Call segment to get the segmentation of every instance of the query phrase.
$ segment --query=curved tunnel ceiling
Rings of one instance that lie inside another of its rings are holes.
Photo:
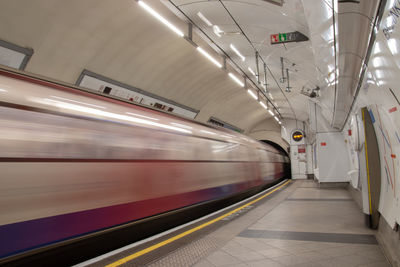
[[[0,11],[0,39],[34,49],[34,53],[25,71],[73,84],[75,83],[83,69],[85,69],[144,90],[200,111],[195,120],[205,122],[212,116],[248,131],[261,122],[272,118],[259,104],[229,78],[226,72],[233,72],[238,76],[245,74],[257,85],[257,79],[251,73],[248,68],[256,69],[254,47],[267,65],[267,95],[276,106],[283,118],[295,118],[303,121],[308,119],[308,105],[309,97],[300,93],[303,88],[311,89],[320,86],[326,75],[320,68],[327,62],[320,62],[313,57],[318,53],[329,51],[329,47],[314,49],[315,36],[323,36],[331,24],[322,19],[325,27],[314,32],[309,29],[310,21],[307,0],[295,0],[279,5],[280,1],[263,1],[259,0],[237,1],[215,1],[161,0],[145,1],[186,34],[188,16],[212,40],[205,38],[202,33],[194,33],[193,41],[221,62],[224,51],[235,64],[227,64],[227,70],[218,69],[198,52],[193,45],[178,36],[142,9],[136,1],[128,0],[113,1],[107,0],[65,1],[57,0],[9,0],[2,3]],[[309,37],[311,41],[274,45],[270,45],[270,34],[298,31]],[[200,11],[223,31],[221,38],[215,35],[213,29],[196,15]],[[289,69],[291,92],[285,92],[287,82],[281,82],[281,56],[285,67]],[[230,48],[231,43],[247,58],[243,62]],[[264,83],[263,69],[260,64],[260,89]],[[210,48],[213,42],[222,48],[223,52]],[[184,20],[174,15],[182,11],[187,16]]]

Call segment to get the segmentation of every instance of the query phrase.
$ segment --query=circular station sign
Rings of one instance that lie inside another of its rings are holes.
[[[301,141],[302,140],[304,136],[302,132],[298,130],[296,132],[295,130],[292,134],[292,139],[297,142]]]

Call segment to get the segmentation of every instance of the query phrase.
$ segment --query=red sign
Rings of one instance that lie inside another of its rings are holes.
[[[394,108],[389,109],[389,113],[391,113],[397,111],[397,107],[392,107]]]
[[[327,145],[326,142],[321,142],[321,146],[326,146]]]
[[[396,155],[395,154],[391,154],[392,159],[393,158],[396,158]]]
[[[275,43],[279,42],[279,34],[272,34],[271,36],[270,34],[271,42],[271,43]]]
[[[298,148],[298,153],[306,153],[306,149],[304,148]]]
[[[352,130],[350,128],[348,131],[348,135],[351,136],[352,134]]]

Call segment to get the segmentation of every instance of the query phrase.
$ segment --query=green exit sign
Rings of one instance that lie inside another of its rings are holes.
[[[293,32],[285,33],[270,34],[271,44],[278,44],[290,42],[298,42],[305,41],[309,40],[308,37],[301,33],[297,31]]]

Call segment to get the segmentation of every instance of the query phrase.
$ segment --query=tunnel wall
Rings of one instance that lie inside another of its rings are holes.
[[[398,85],[400,74],[400,55],[399,50],[400,26],[396,25],[398,18],[397,11],[400,7],[400,3],[396,1],[382,2],[386,4],[380,25],[376,30],[376,37],[369,60],[366,64],[366,71],[362,81],[358,95],[342,133],[344,137],[350,157],[352,186],[363,194],[363,210],[368,213],[368,194],[376,188],[367,188],[374,185],[368,183],[369,179],[373,179],[377,177],[368,177],[368,163],[366,159],[369,149],[365,142],[365,132],[362,115],[367,117],[372,123],[378,145],[378,158],[380,162],[380,196],[377,204],[380,217],[377,236],[393,266],[400,266],[399,256],[400,242],[399,238],[400,208],[400,133],[400,89]],[[366,107],[364,114],[360,111]]]

